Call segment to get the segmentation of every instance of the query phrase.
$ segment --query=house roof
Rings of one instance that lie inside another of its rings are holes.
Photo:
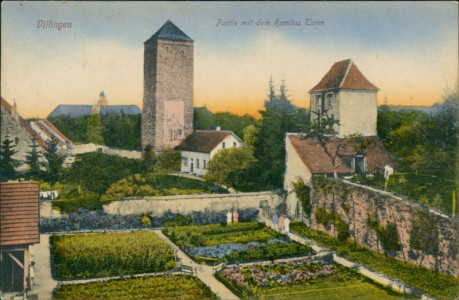
[[[0,246],[26,244],[39,243],[40,239],[39,232],[39,206],[38,193],[39,195],[38,185],[25,182],[2,182],[0,185]]]
[[[48,128],[52,130],[52,132],[59,136],[62,139],[67,143],[72,143],[71,140],[58,129],[49,121],[47,120],[43,120],[45,121],[42,121]]]
[[[104,105],[106,106],[101,106],[100,111],[101,115],[102,114],[114,113],[117,114],[134,115],[139,115],[141,114],[141,110],[135,105]]]
[[[312,174],[328,174],[335,172],[332,161],[320,144],[317,138],[306,138],[297,134],[288,134],[287,136],[296,152],[302,161]],[[336,172],[339,174],[348,174],[353,173],[351,163],[353,158],[357,153],[353,144],[343,144],[343,139],[332,137],[327,141],[326,146],[330,153],[334,154],[339,146],[340,149],[336,158],[336,163],[337,167]],[[380,140],[376,137],[370,137],[372,143],[363,151],[366,158],[367,170],[371,172],[384,170],[384,166],[392,161]]]
[[[67,105],[59,104],[47,117],[58,117],[68,115],[74,117],[78,117],[82,116],[91,115],[93,105]],[[141,114],[141,110],[135,105],[104,105],[100,107],[100,114],[116,113],[120,114],[122,113],[128,115],[137,115]]]
[[[368,90],[375,91],[379,90],[376,86],[369,82],[356,66],[351,59],[347,59],[335,63],[318,84],[309,91],[310,93],[315,92],[334,89]]]
[[[33,130],[29,123],[20,116],[18,114],[18,121],[21,126],[26,130],[31,137],[31,138],[35,140],[38,145],[43,149],[47,151],[49,147],[46,143],[40,136],[37,132]],[[12,115],[12,106],[4,99],[0,97],[1,101],[0,102],[1,106],[11,115]]]
[[[186,138],[180,145],[176,147],[177,150],[184,151],[196,152],[205,153],[209,153],[222,142],[231,135],[237,137],[233,132],[229,131],[201,130],[197,130]]]
[[[150,43],[161,39],[162,40],[184,41],[193,42],[193,40],[188,36],[174,24],[169,20],[149,39],[144,43]]]

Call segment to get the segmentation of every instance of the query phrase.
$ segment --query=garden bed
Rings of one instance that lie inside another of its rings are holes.
[[[172,249],[158,236],[153,232],[133,232],[129,233],[84,234],[64,235],[55,235],[50,238],[52,257],[55,277],[61,280],[122,275],[159,272],[169,270],[175,267],[175,258]]]
[[[215,295],[202,281],[195,277],[187,275],[174,275],[170,276],[150,277],[138,278],[120,279],[82,284],[64,285],[57,288],[53,293],[53,299],[117,299],[121,300],[126,299],[210,299],[216,299]]]
[[[177,226],[173,226],[167,223],[163,231],[169,238],[195,260],[199,262],[215,263],[224,262],[234,262],[260,260],[267,259],[273,260],[279,258],[293,256],[312,254],[313,250],[308,246],[292,241],[286,236],[258,222],[244,222],[236,224],[220,224]]]
[[[330,259],[313,257],[289,262],[279,262],[261,265],[254,265],[241,267],[236,265],[223,267],[215,276],[237,295],[242,298],[273,299],[399,299],[406,296],[383,288],[350,269],[333,263]]]
[[[363,264],[386,275],[399,279],[415,288],[439,299],[455,299],[459,294],[459,279],[444,274],[438,273],[404,262],[388,257],[383,254],[368,250],[351,242],[345,241],[340,241],[336,238],[322,232],[310,229],[304,223],[296,222],[291,223],[291,230],[303,237],[308,238],[350,259]]]

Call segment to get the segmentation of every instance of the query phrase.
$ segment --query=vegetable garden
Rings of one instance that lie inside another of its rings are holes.
[[[310,229],[304,223],[298,222],[291,222],[291,230],[299,234],[300,236],[308,238],[355,261],[366,265],[389,276],[399,279],[412,286],[433,296],[438,299],[455,299],[459,293],[459,279],[444,274],[438,273],[419,267],[415,265],[400,261],[377,252],[371,251],[348,241],[341,241],[333,237],[322,232]]]
[[[133,232],[129,233],[91,234],[61,235],[55,235],[50,237],[51,249],[54,265],[54,273],[57,278],[63,280],[82,278],[99,277],[166,271],[175,267],[174,254],[172,250],[162,239],[152,232]]]
[[[166,223],[163,233],[195,260],[199,262],[215,263],[219,262],[236,261],[243,261],[265,259],[273,260],[277,258],[300,255],[312,254],[313,250],[309,247],[290,240],[285,236],[280,233],[257,222],[245,222],[236,224],[222,224],[175,226]]]
[[[216,299],[215,294],[201,281],[195,277],[187,275],[174,275],[172,276],[148,277],[138,278],[120,279],[82,284],[68,285],[61,286],[54,291],[53,295],[53,299],[153,299],[211,299]]]
[[[254,265],[245,267],[235,266],[225,266],[216,274],[217,278],[241,298],[274,299],[393,299],[406,298],[406,296],[378,286],[361,275],[350,269],[333,263],[329,259],[319,258],[308,258],[295,261],[272,263],[268,265]]]

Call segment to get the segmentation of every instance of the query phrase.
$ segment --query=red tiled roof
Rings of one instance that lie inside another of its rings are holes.
[[[38,198],[39,194],[38,185],[25,182],[1,182],[0,187],[0,246],[39,243],[39,202]]]
[[[316,138],[305,138],[299,135],[288,134],[288,137],[298,155],[312,174],[327,174],[334,173],[334,167],[331,159],[326,153]],[[355,147],[351,145],[341,143],[342,139],[336,138],[331,138],[326,145],[327,148],[333,156],[336,151],[337,147],[341,147],[339,153],[336,157],[336,172],[339,174],[348,174],[353,173],[351,164],[352,158],[356,153]],[[380,171],[384,170],[384,166],[391,162],[389,155],[378,138],[372,137],[373,142],[365,149],[364,154],[366,158],[367,168],[368,172]]]
[[[336,62],[318,84],[312,88],[309,92],[315,92],[324,90],[337,89],[339,88],[343,89],[364,90],[373,90],[377,92],[378,88],[368,81],[353,62],[350,58],[342,61]]]
[[[49,121],[47,120],[42,121],[51,129],[52,129],[54,133],[58,135],[67,143],[71,143],[71,140],[58,129]]]
[[[177,150],[194,152],[209,153],[221,142],[225,140],[229,136],[234,134],[230,131],[225,131],[203,130],[197,130],[186,138],[180,145],[176,147]]]

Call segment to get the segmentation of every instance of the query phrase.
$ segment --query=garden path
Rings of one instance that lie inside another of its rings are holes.
[[[214,277],[214,267],[205,265],[200,265],[195,262],[190,258],[179,248],[174,244],[163,234],[161,230],[154,230],[166,243],[170,245],[176,254],[180,259],[182,264],[190,266],[196,270],[197,276],[200,279],[217,295],[218,299],[227,300],[240,299],[236,296],[230,290]]]
[[[58,282],[53,279],[51,271],[51,260],[50,255],[49,234],[40,234],[40,243],[30,247],[31,260],[32,258],[35,263],[34,270],[34,284],[33,289],[29,292],[29,296],[33,295],[37,295],[39,300],[45,300],[52,299],[52,293],[53,289],[57,286]]]

